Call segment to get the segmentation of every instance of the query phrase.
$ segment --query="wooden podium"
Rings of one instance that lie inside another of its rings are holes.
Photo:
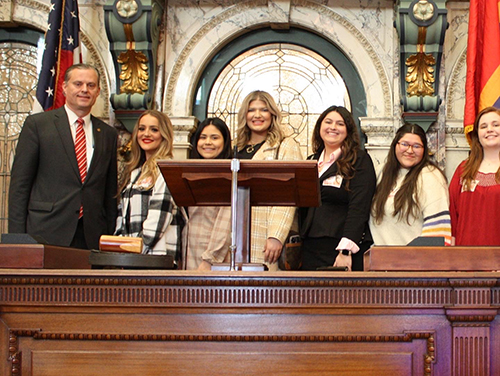
[[[304,207],[319,206],[320,195],[317,165],[317,161],[266,161],[240,160],[240,168],[238,174],[238,189],[236,243],[236,262],[239,270],[262,270],[263,267],[250,264],[250,244],[251,206],[295,206]],[[231,160],[167,160],[159,161],[158,164],[176,204],[180,206],[229,206],[231,202],[231,183],[232,177]],[[222,264],[219,270],[227,270],[230,265]]]

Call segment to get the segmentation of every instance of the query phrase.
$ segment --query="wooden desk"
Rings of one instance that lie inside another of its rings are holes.
[[[91,251],[87,250],[56,246],[52,245],[36,244],[0,244],[0,268],[25,269],[90,269],[89,256]]]
[[[492,271],[500,271],[500,247],[480,246],[447,246],[443,247],[423,246],[374,246],[364,253],[364,271],[399,271],[414,272],[431,270],[436,271],[479,271],[483,272]]]
[[[87,270],[4,270],[0,271],[0,374],[29,376],[92,375],[334,375],[384,376],[433,375],[500,375],[500,326],[500,273],[447,272],[433,273],[374,272],[356,273],[338,272],[313,274],[300,272],[260,273],[145,271]]]

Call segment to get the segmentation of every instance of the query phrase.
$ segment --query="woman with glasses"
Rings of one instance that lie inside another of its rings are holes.
[[[349,268],[348,270],[363,271],[363,254],[372,244],[368,226],[370,207],[376,183],[376,177],[371,157],[361,148],[359,133],[352,115],[345,107],[331,106],[320,115],[313,130],[312,141],[313,153],[308,159],[317,160],[321,199],[321,205],[317,207],[299,208],[300,232],[302,239],[302,270],[316,270],[320,268],[336,266]]]
[[[406,124],[399,128],[391,145],[386,162],[381,171],[378,171],[377,187],[373,198],[370,222],[370,228],[375,245],[405,245],[420,236],[427,237],[444,237],[446,246],[451,244],[451,231],[447,182],[443,172],[430,160],[426,135],[424,130],[419,126],[414,124]]]
[[[498,231],[500,199],[500,110],[493,107],[487,107],[479,113],[473,126],[473,130],[468,135],[471,149],[469,157],[458,166],[450,184],[450,209],[452,224],[452,231],[455,241],[455,245],[474,246],[500,245],[500,231]]]

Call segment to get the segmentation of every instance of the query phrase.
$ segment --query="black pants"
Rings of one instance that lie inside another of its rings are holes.
[[[83,217],[78,220],[78,223],[76,231],[73,239],[70,245],[71,248],[88,249],[88,247],[85,238],[83,222]]]
[[[338,253],[335,249],[339,243],[341,239],[329,237],[323,237],[319,238],[306,238],[302,239],[302,265],[301,270],[309,270],[314,271],[319,267],[333,266]],[[370,247],[370,243],[360,245],[360,251],[352,255],[352,271],[363,271],[363,253]]]

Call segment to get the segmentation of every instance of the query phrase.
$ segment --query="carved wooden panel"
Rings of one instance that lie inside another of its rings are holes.
[[[452,289],[446,281],[438,280],[385,280],[330,278],[303,278],[299,280],[292,278],[268,279],[212,278],[208,279],[144,278],[131,279],[123,278],[61,278],[40,277],[36,278],[0,278],[0,295],[4,304],[30,304],[35,301],[50,305],[87,304],[116,304],[173,306],[177,305],[192,304],[199,306],[216,305],[220,304],[240,306],[302,306],[306,305],[379,306],[403,306],[407,307],[451,305],[453,300]]]
[[[144,354],[133,352],[112,352],[94,353],[82,352],[78,354],[70,353],[37,352],[33,354],[34,376],[58,376],[62,375],[83,376],[96,375],[95,371],[109,375],[131,376],[144,375],[153,376],[218,375],[224,376],[245,375],[273,375],[293,376],[316,375],[361,376],[381,376],[390,374],[396,376],[410,376],[414,374],[411,370],[412,354],[380,353],[376,354],[356,353],[324,353],[266,352],[238,352],[228,353],[212,352],[208,353],[187,351],[188,352],[159,352],[147,355],[147,362]],[[136,372],[140,363],[140,373]],[[237,358],[245,361],[236,362]],[[369,362],[371,367],[365,367]]]
[[[203,335],[193,336],[177,335],[132,335],[73,333],[47,333],[37,330],[18,330],[10,333],[10,356],[13,362],[10,375],[24,374],[42,376],[63,375],[84,376],[99,374],[127,376],[141,374],[150,375],[164,375],[167,369],[169,375],[244,375],[280,375],[328,374],[343,375],[382,375],[389,372],[393,375],[431,375],[435,356],[434,333],[417,332],[398,335],[345,335],[337,336],[263,335],[259,336]],[[23,354],[26,360],[22,371],[20,360]],[[21,340],[26,340],[24,344],[20,345]]]
[[[453,355],[453,376],[466,376],[470,375],[479,376],[485,376],[490,375],[490,332],[489,327],[476,327],[467,325],[463,326],[454,326],[453,329],[454,352]]]
[[[494,273],[275,273],[236,273],[214,272],[208,274],[168,271],[122,271],[0,270],[0,375],[12,376],[93,375],[156,375],[171,374],[320,375],[324,374],[347,375],[493,375],[500,370],[500,361],[488,354],[500,353],[499,296],[499,277]]]

